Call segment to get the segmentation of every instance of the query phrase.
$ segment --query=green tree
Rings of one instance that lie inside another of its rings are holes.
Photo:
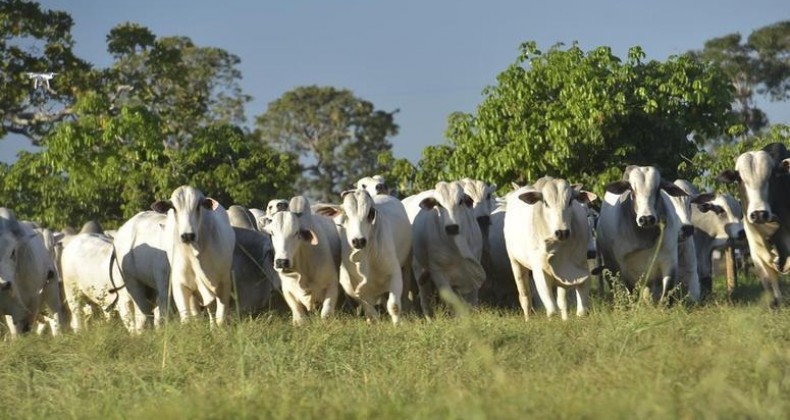
[[[754,104],[755,94],[765,95],[772,100],[785,100],[790,98],[790,21],[782,21],[758,29],[752,32],[746,40],[737,32],[706,41],[702,50],[692,51],[691,55],[701,60],[713,63],[720,67],[729,78],[735,89],[735,111],[753,134],[768,125],[768,119],[765,113]]]
[[[41,139],[55,124],[73,115],[71,107],[74,103],[76,91],[96,80],[96,74],[90,71],[90,65],[75,56],[72,50],[74,44],[71,34],[73,19],[65,12],[44,10],[37,3],[21,0],[5,0],[0,3],[0,140],[10,133],[26,136],[34,144],[38,145]],[[46,73],[55,72],[54,78],[49,82],[49,89],[43,83],[34,89],[34,81],[27,73]]]
[[[544,175],[560,176],[598,190],[605,183],[617,178],[626,164],[654,164],[660,167],[664,176],[670,179],[678,175],[677,168],[681,160],[693,158],[699,147],[731,127],[728,113],[732,99],[731,87],[725,76],[716,67],[705,65],[686,56],[672,57],[665,62],[643,62],[644,54],[638,46],[631,49],[625,62],[613,55],[608,47],[599,47],[585,54],[576,44],[565,50],[556,45],[543,54],[533,42],[521,44],[521,53],[517,60],[497,77],[497,85],[485,89],[485,98],[475,114],[456,113],[450,116],[447,133],[449,158],[431,159],[439,167],[429,169],[450,178],[469,176],[506,186],[512,181],[531,182]]]
[[[338,198],[339,193],[353,185],[358,178],[378,173],[378,155],[391,149],[388,137],[396,135],[399,127],[394,123],[394,112],[376,110],[372,103],[355,97],[350,91],[329,87],[307,86],[291,90],[270,104],[265,112],[257,117],[255,135],[265,144],[271,144],[279,150],[301,156],[303,177],[297,187],[303,192],[317,199],[325,201]]]

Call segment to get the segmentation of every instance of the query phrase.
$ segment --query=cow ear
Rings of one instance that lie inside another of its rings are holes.
[[[623,173],[622,180],[628,180],[629,173],[634,169],[637,168],[637,165],[628,165],[625,169]]]
[[[473,207],[474,203],[474,201],[469,195],[465,194],[463,194],[461,201],[462,204],[469,208]]]
[[[701,204],[706,203],[714,199],[715,199],[715,194],[711,193],[702,193],[693,198],[692,197],[691,203],[694,204]]]
[[[781,173],[786,173],[790,172],[790,159],[785,159],[780,162],[778,170]]]
[[[344,213],[341,207],[332,205],[322,205],[313,210],[315,213],[327,217],[334,218]]]
[[[437,206],[441,206],[440,205],[436,199],[432,197],[427,197],[420,202],[419,206],[423,209],[428,209],[428,210],[432,209]]]
[[[346,190],[340,193],[340,197],[341,199],[345,197],[347,195],[355,192],[355,190]],[[364,189],[364,186],[363,187]]]
[[[317,236],[312,230],[304,229],[299,231],[299,235],[301,239],[306,241],[310,243],[312,245],[316,245],[318,244],[318,240]]]
[[[598,199],[598,196],[594,193],[582,190],[577,190],[579,191],[574,190],[573,198],[578,201],[582,203],[588,204]]]
[[[220,207],[220,206],[219,202],[211,198],[207,197],[202,200],[200,204],[203,208],[211,210],[215,210]]]
[[[521,188],[517,183],[513,182],[511,182],[511,187],[513,190],[513,191],[517,190]]]
[[[709,202],[704,202],[699,204],[698,203],[697,209],[698,207],[698,210],[704,213],[706,213],[712,210],[713,208],[713,204]]]
[[[615,194],[620,195],[626,191],[631,190],[631,184],[627,181],[615,181],[608,184],[604,187],[605,191]]]
[[[284,211],[288,210],[288,203],[284,202],[278,202],[276,205],[277,212],[278,211]]]
[[[723,183],[727,183],[740,182],[741,179],[738,171],[730,170],[729,169],[721,172],[716,178],[719,182]]]
[[[170,201],[157,201],[151,205],[151,210],[152,210],[159,213],[166,213],[171,209],[175,209]]]
[[[518,198],[528,204],[532,205],[543,199],[541,192],[537,191],[527,191],[527,192],[520,194]]]
[[[660,185],[661,189],[671,196],[676,197],[686,197],[689,195],[683,189],[672,183],[666,181],[662,181]]]

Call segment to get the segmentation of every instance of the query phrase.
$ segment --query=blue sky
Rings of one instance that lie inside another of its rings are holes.
[[[495,82],[495,76],[515,60],[519,43],[534,39],[543,50],[558,42],[579,42],[584,51],[606,44],[623,58],[629,47],[640,44],[650,59],[664,60],[671,55],[702,47],[705,40],[737,31],[746,37],[752,30],[790,17],[787,0],[622,1],[432,0],[379,1],[375,0],[287,0],[275,1],[146,0],[124,1],[93,0],[42,0],[43,7],[68,11],[76,22],[73,30],[77,54],[101,68],[111,63],[104,40],[108,31],[120,22],[131,21],[147,26],[158,36],[181,35],[190,37],[197,45],[223,48],[241,58],[242,86],[253,99],[245,111],[249,122],[266,110],[266,105],[294,87],[313,84],[346,88],[384,110],[401,109],[396,118],[401,133],[392,139],[395,155],[416,161],[425,145],[443,143],[447,116],[454,111],[472,112],[481,101],[481,89]],[[790,104],[761,103],[772,122],[790,123]],[[24,140],[7,138],[0,142],[0,160],[10,162]]]

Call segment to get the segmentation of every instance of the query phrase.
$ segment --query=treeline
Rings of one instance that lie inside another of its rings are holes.
[[[67,12],[46,10],[33,1],[9,0],[0,3],[0,139],[11,133],[26,136],[41,151],[21,153],[16,163],[0,166],[0,205],[13,208],[21,218],[39,221],[49,226],[79,225],[90,218],[115,226],[182,184],[192,184],[227,205],[237,203],[260,208],[271,198],[306,193],[318,200],[332,200],[362,176],[380,172],[404,194],[432,187],[437,180],[470,176],[500,185],[503,193],[511,181],[525,183],[547,174],[584,183],[593,190],[618,177],[627,163],[658,165],[667,178],[686,177],[708,186],[709,169],[732,162],[735,152],[760,142],[789,140],[788,127],[770,125],[764,113],[753,105],[756,94],[776,100],[787,100],[790,84],[790,22],[782,22],[755,30],[745,41],[737,33],[709,41],[699,50],[660,61],[646,60],[644,51],[634,46],[623,60],[604,46],[585,52],[577,45],[556,45],[543,52],[530,42],[521,45],[515,62],[501,72],[474,113],[449,115],[445,143],[426,147],[417,165],[393,155],[390,139],[397,134],[396,111],[385,111],[341,88],[312,86],[298,87],[282,95],[247,127],[243,107],[251,98],[240,89],[240,58],[222,49],[198,46],[185,36],[160,37],[134,22],[117,25],[107,36],[107,50],[114,60],[108,68],[97,68],[73,54],[72,19]],[[49,84],[40,76],[48,72],[56,73]]]

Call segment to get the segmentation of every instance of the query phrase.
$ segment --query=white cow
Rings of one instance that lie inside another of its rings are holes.
[[[719,179],[726,182],[738,182],[741,200],[746,209],[744,216],[744,230],[754,265],[766,291],[772,294],[771,307],[776,308],[780,305],[781,293],[778,281],[779,274],[788,271],[790,251],[790,199],[787,194],[790,189],[790,175],[785,174],[790,167],[789,154],[784,145],[777,143],[766,146],[763,150],[746,152],[738,157],[735,164],[735,171],[728,170],[721,173]]]
[[[425,316],[431,319],[433,311],[434,288],[447,292],[455,290],[463,296],[467,302],[476,305],[478,298],[478,291],[485,279],[485,273],[481,265],[482,245],[482,235],[472,209],[473,203],[471,198],[463,192],[463,185],[458,181],[449,183],[445,182],[437,183],[435,189],[418,203],[421,209],[415,217],[412,224],[413,244],[413,271],[418,284],[422,309]]]
[[[386,185],[384,178],[380,175],[375,175],[371,177],[365,177],[357,181],[356,185],[356,189],[360,190],[364,190],[368,192],[371,196],[382,195],[389,195],[389,190]]]
[[[113,243],[111,239],[103,234],[87,233],[81,233],[65,239],[61,257],[62,274],[66,301],[72,313],[71,328],[76,332],[83,328],[85,317],[83,311],[85,304],[90,305],[94,313],[106,312],[107,316],[111,314],[110,309],[114,307],[128,331],[135,331],[134,305],[131,296],[125,287],[118,265],[111,261],[113,250]]]
[[[700,279],[701,291],[703,295],[712,293],[712,252],[717,249],[721,249],[731,244],[735,241],[745,240],[745,233],[742,221],[742,212],[741,207],[737,200],[728,193],[716,195],[714,199],[708,202],[692,208],[692,222],[694,226],[694,240],[697,253],[698,275]],[[694,190],[686,192],[694,193]]]
[[[41,235],[28,225],[17,220],[13,212],[5,208],[0,208],[0,312],[6,315],[8,326],[12,335],[30,330],[33,322],[37,321],[42,302],[46,304],[59,321],[54,325],[53,334],[58,334],[63,320],[63,311],[60,298],[60,288],[54,267]]]
[[[308,211],[298,214],[292,211],[281,211],[274,214],[271,221],[263,230],[271,236],[274,249],[274,267],[279,276],[284,297],[292,312],[294,325],[300,325],[304,323],[307,311],[313,311],[321,305],[321,318],[328,318],[332,313],[338,297],[338,278],[340,246],[337,230],[332,220],[323,216],[310,214],[308,201],[302,197],[291,202],[306,204]],[[305,211],[303,206],[299,206],[300,210]]]
[[[698,267],[698,257],[692,217],[692,208],[707,202],[714,198],[713,194],[705,193],[699,194],[689,181],[678,179],[673,183],[685,192],[687,196],[672,196],[664,191],[660,192],[671,202],[676,215],[681,226],[678,239],[678,265],[677,278],[684,287],[693,302],[699,302],[701,295]]]
[[[185,185],[177,188],[172,193],[169,201],[159,201],[152,204],[152,209],[158,212],[167,214],[164,236],[164,242],[171,271],[170,278],[174,302],[184,323],[198,314],[199,305],[208,306],[216,301],[216,311],[214,315],[209,311],[211,322],[220,325],[224,324],[229,305],[232,284],[231,271],[235,241],[235,234],[230,224],[227,212],[216,200],[204,196],[202,192],[193,187]]]
[[[139,332],[150,319],[158,326],[170,312],[170,268],[165,247],[164,228],[167,216],[153,211],[145,211],[137,214],[124,223],[116,232],[113,243],[123,282],[134,303],[134,311],[136,319],[135,330]]]
[[[341,251],[340,283],[348,295],[362,304],[369,323],[378,318],[378,313],[374,306],[382,295],[388,293],[387,308],[393,323],[398,323],[401,311],[401,300],[405,286],[409,284],[411,276],[411,250],[412,242],[411,227],[405,210],[401,202],[393,197],[381,194],[371,197],[367,190],[346,191],[342,194],[343,202],[342,206],[325,206],[318,209],[318,213],[334,218],[340,227]]]
[[[566,180],[543,177],[532,186],[523,187],[508,196],[507,209],[504,222],[504,232],[507,250],[525,319],[529,319],[532,303],[528,272],[532,273],[535,285],[549,317],[559,309],[563,320],[568,319],[566,288],[576,291],[578,316],[586,315],[590,286],[587,262],[587,249],[591,233],[587,218],[587,210],[579,203],[589,203],[597,198],[594,194],[581,190],[581,186],[571,186]],[[557,286],[557,298],[555,302],[553,290]]]
[[[627,288],[633,290],[641,276],[646,276],[644,292],[652,292],[654,301],[663,299],[674,284],[678,265],[678,241],[681,225],[667,196],[658,192],[662,189],[672,196],[687,195],[683,190],[671,183],[661,180],[659,171],[655,167],[630,166],[625,169],[622,181],[618,181],[608,184],[597,227],[597,245],[605,267],[619,273]],[[650,266],[650,262],[658,246],[658,252],[654,268]],[[658,243],[662,223],[664,227],[663,240]]]

